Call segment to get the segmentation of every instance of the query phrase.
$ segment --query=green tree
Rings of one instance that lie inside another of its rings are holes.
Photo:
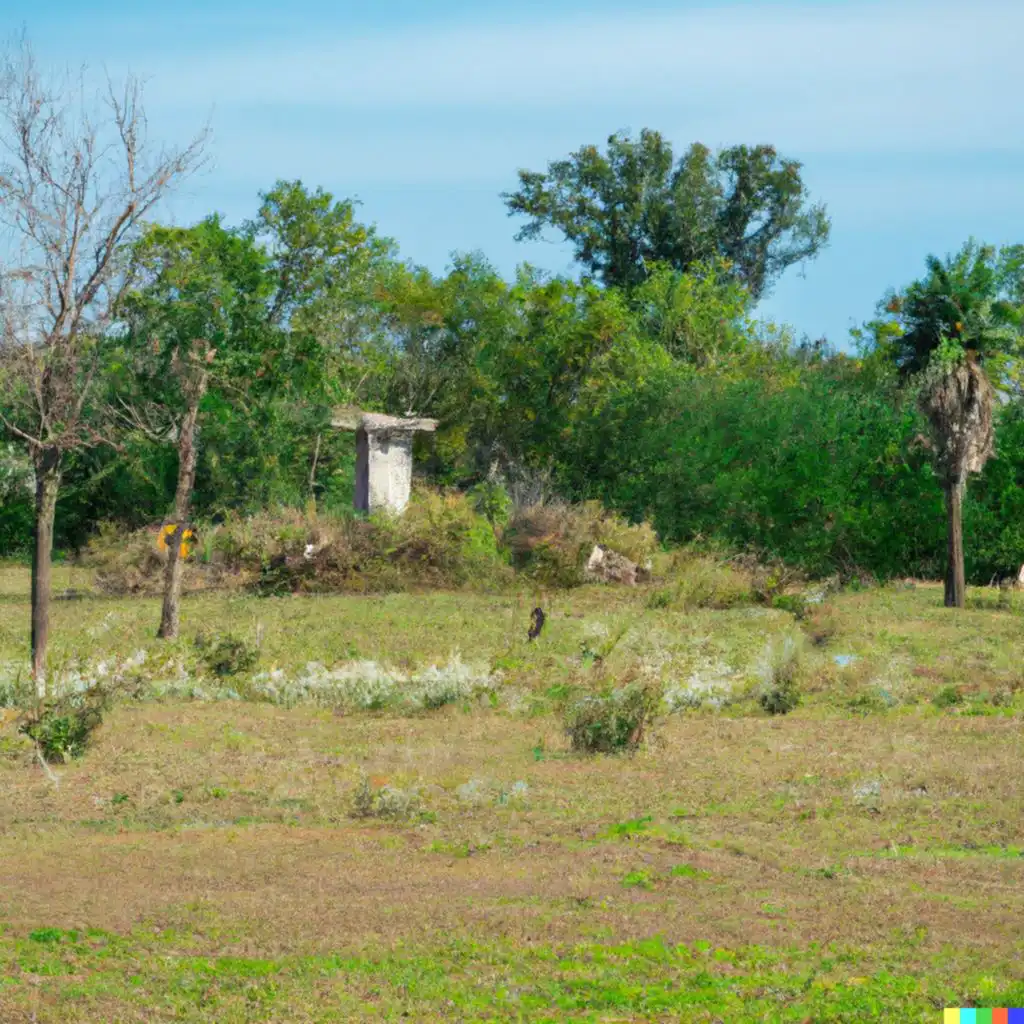
[[[262,363],[261,355],[274,343],[274,332],[266,320],[266,300],[270,293],[266,254],[250,240],[224,228],[215,216],[191,228],[151,227],[134,247],[129,271],[133,286],[122,298],[117,311],[127,329],[116,357],[107,368],[113,410],[125,425],[159,445],[171,444],[176,448],[177,466],[173,509],[164,527],[168,556],[159,636],[170,640],[178,635],[182,565],[180,556],[191,513],[200,429],[210,410],[204,401],[211,390],[221,396],[221,405],[233,395],[251,395]]]
[[[942,260],[929,255],[926,276],[884,301],[884,308],[899,328],[888,336],[888,352],[903,376],[916,381],[921,408],[929,423],[934,464],[944,492],[947,522],[947,552],[945,582],[945,606],[964,607],[966,579],[963,543],[962,508],[968,475],[980,472],[994,452],[994,405],[997,387],[1013,374],[1020,347],[1020,311],[1005,287],[1013,276],[1006,272],[1007,263],[993,247],[978,245],[972,239],[955,255]]]
[[[636,140],[622,133],[610,136],[605,154],[591,144],[561,160],[549,163],[547,173],[519,170],[519,189],[502,195],[511,214],[530,218],[517,236],[518,240],[539,238],[547,227],[556,228],[573,244],[578,262],[606,285],[630,289],[647,279],[652,264],[665,263],[682,272],[717,258],[728,261],[731,275],[745,286],[755,301],[760,299],[788,267],[815,257],[828,241],[830,225],[823,205],[811,205],[796,161],[780,158],[773,146],[734,146],[714,155],[705,145],[695,144],[676,162],[670,145],[658,132],[645,129]]]

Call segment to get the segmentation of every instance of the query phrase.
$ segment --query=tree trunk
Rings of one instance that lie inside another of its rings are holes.
[[[175,639],[179,634],[181,586],[184,566],[181,556],[182,535],[187,526],[197,462],[196,429],[199,405],[205,391],[206,377],[205,372],[190,398],[190,404],[179,429],[178,448],[179,462],[173,521],[165,525],[175,527],[167,534],[168,560],[165,570],[164,590],[161,620],[157,635],[163,639]]]
[[[945,606],[960,608],[965,607],[965,574],[962,523],[962,507],[963,485],[957,482],[946,485],[947,532],[947,564],[945,584]]]
[[[49,615],[52,584],[51,565],[55,516],[61,473],[61,452],[55,448],[42,448],[34,458],[36,483],[34,548],[31,581],[31,639],[32,673],[37,695],[41,699],[46,696],[46,663],[49,628]]]

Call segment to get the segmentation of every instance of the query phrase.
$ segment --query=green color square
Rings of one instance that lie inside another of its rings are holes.
[[[976,1024],[993,1024],[993,1009],[991,1008],[982,1009],[980,1008],[976,1010]]]

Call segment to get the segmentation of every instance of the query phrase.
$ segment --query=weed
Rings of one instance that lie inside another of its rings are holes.
[[[353,795],[351,810],[351,816],[358,818],[374,818],[398,820],[411,818],[418,813],[422,801],[416,788],[404,789],[385,783],[376,787],[367,776],[363,775]]]
[[[942,710],[962,705],[965,700],[964,696],[959,687],[955,685],[948,685],[941,688],[933,697],[932,702],[938,709]]]
[[[204,632],[196,636],[195,644],[202,662],[214,675],[222,678],[238,675],[249,671],[257,665],[259,658],[259,650],[244,640],[231,634],[210,635]]]
[[[102,722],[108,703],[108,695],[101,687],[93,686],[85,690],[44,701],[26,715],[19,730],[35,742],[44,758],[50,761],[67,762],[82,755]]]
[[[673,867],[670,872],[671,877],[681,877],[699,879],[706,879],[711,877],[710,872],[695,868],[691,865],[686,863],[681,863]]]
[[[806,618],[809,608],[806,598],[801,593],[792,593],[790,594],[779,594],[773,597],[770,605],[774,608],[789,612],[799,621]]]
[[[638,870],[627,873],[622,880],[622,885],[627,888],[637,888],[648,891],[654,889],[654,883],[648,872],[641,870]]]
[[[569,704],[564,715],[564,727],[574,750],[589,753],[609,753],[635,750],[639,745],[662,700],[661,687],[650,683],[634,683],[599,694],[588,694]]]
[[[762,680],[759,702],[762,708],[770,714],[787,714],[797,707],[801,699],[797,678],[801,654],[800,649],[793,637],[785,637],[781,644],[774,644],[769,647],[764,655],[760,669]]]
[[[609,827],[605,833],[605,837],[628,837],[641,834],[647,831],[653,821],[653,817],[649,815],[638,819],[634,819],[614,824]]]

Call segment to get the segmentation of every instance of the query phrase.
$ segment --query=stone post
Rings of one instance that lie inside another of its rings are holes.
[[[335,411],[332,424],[335,428],[355,431],[357,448],[354,506],[357,510],[369,512],[383,507],[400,514],[408,503],[411,490],[412,468],[412,445],[415,432],[434,432],[438,421],[421,418],[396,417],[347,409]]]

